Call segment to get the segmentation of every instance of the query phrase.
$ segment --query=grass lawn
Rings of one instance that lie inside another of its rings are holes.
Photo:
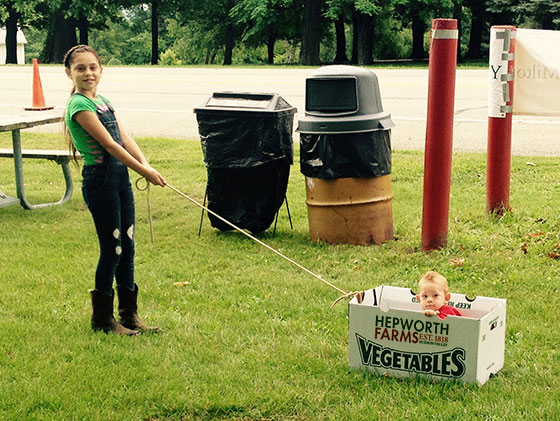
[[[90,304],[88,290],[92,288],[97,254],[97,242],[91,218],[81,198],[79,170],[75,170],[75,192],[70,204],[31,211],[15,206],[0,209],[0,420],[186,420],[205,419],[274,420],[469,419],[548,420],[560,418],[560,335],[558,316],[560,265],[560,187],[557,158],[513,157],[511,199],[514,212],[503,217],[488,217],[485,213],[485,155],[459,154],[454,155],[448,247],[428,254],[420,250],[422,200],[423,154],[396,150],[393,154],[393,206],[396,240],[377,246],[311,244],[309,240],[304,180],[297,163],[292,167],[288,196],[294,227],[291,231],[285,208],[281,210],[275,237],[270,229],[258,238],[346,291],[372,288],[381,284],[415,288],[418,278],[428,269],[438,270],[449,279],[452,291],[508,299],[505,367],[482,387],[458,382],[433,382],[418,378],[397,379],[349,369],[347,304],[328,307],[339,294],[239,233],[216,232],[205,218],[200,238],[198,232],[201,210],[169,189],[151,188],[155,243],[151,245],[145,192],[136,191],[137,217],[137,281],[140,286],[140,312],[148,322],[162,326],[162,333],[131,338],[92,332],[89,326]],[[173,186],[202,201],[207,178],[199,142],[148,138],[138,140],[148,157]],[[58,200],[63,192],[63,178],[56,163],[31,159],[25,162],[26,189],[31,203]],[[22,133],[24,147],[65,148],[59,136]],[[11,160],[0,160],[0,191],[16,194]],[[0,147],[11,146],[8,135],[0,135]]]

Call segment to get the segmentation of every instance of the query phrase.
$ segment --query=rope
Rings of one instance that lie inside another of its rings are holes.
[[[166,187],[168,187],[179,195],[206,211],[244,235],[266,248],[297,267],[308,274],[319,280],[323,283],[341,294],[331,305],[330,308],[332,308],[340,301],[347,298],[351,299],[355,296],[361,294],[361,291],[354,291],[346,292],[300,264],[252,235],[243,229],[237,226],[192,198],[171,185],[166,183]],[[149,189],[149,183],[146,179],[147,187],[141,189],[137,183],[144,178],[141,178],[136,181],[136,186],[140,191],[147,190],[148,194],[148,211],[150,223],[150,229],[152,233],[152,243],[153,241],[153,231],[150,206]]]
[[[135,185],[138,190],[143,191],[147,191],[147,207],[149,224],[151,237],[151,243],[154,244],[154,239],[155,239],[154,235],[153,222],[151,209],[150,188],[150,184],[149,182],[146,178],[142,177],[136,180]],[[146,186],[142,188],[139,186],[139,182],[142,180],[146,181]]]

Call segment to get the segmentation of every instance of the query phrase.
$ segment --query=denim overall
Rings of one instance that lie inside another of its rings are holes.
[[[127,167],[104,150],[103,163],[94,165],[85,165],[82,171],[82,192],[84,200],[92,215],[99,241],[100,249],[100,255],[95,274],[95,289],[105,291],[109,296],[113,294],[112,284],[115,277],[117,286],[122,286],[134,290],[134,236],[135,214],[134,198]],[[107,103],[105,108],[97,105],[97,114],[101,122],[110,134],[114,141],[122,145],[122,139],[113,108]]]

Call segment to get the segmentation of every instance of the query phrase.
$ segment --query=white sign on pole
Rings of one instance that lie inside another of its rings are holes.
[[[492,27],[490,35],[489,54],[489,89],[488,116],[496,118],[504,118],[507,112],[512,112],[507,108],[506,103],[510,100],[508,80],[508,61],[512,58],[509,53],[511,40],[515,35],[515,30],[508,29],[501,27]]]

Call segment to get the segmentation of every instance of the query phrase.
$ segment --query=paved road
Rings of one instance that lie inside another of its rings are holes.
[[[153,136],[198,139],[196,119],[192,109],[202,104],[213,92],[222,91],[253,92],[277,92],[303,114],[305,78],[311,69],[229,68],[194,68],[106,67],[99,92],[111,99],[128,130],[135,136]],[[380,69],[374,71],[378,75],[384,110],[391,113],[396,125],[392,132],[393,149],[423,150],[424,146],[428,74],[428,69]],[[487,139],[487,70],[457,70],[454,139],[454,151],[485,151]],[[545,155],[560,156],[560,118],[514,116],[512,151],[518,155]],[[31,105],[32,66],[0,66],[0,113],[18,113],[22,107]],[[61,67],[51,66],[40,66],[40,71],[45,98],[48,105],[54,105],[60,113],[69,95],[71,84]],[[55,126],[38,130],[56,131]]]

